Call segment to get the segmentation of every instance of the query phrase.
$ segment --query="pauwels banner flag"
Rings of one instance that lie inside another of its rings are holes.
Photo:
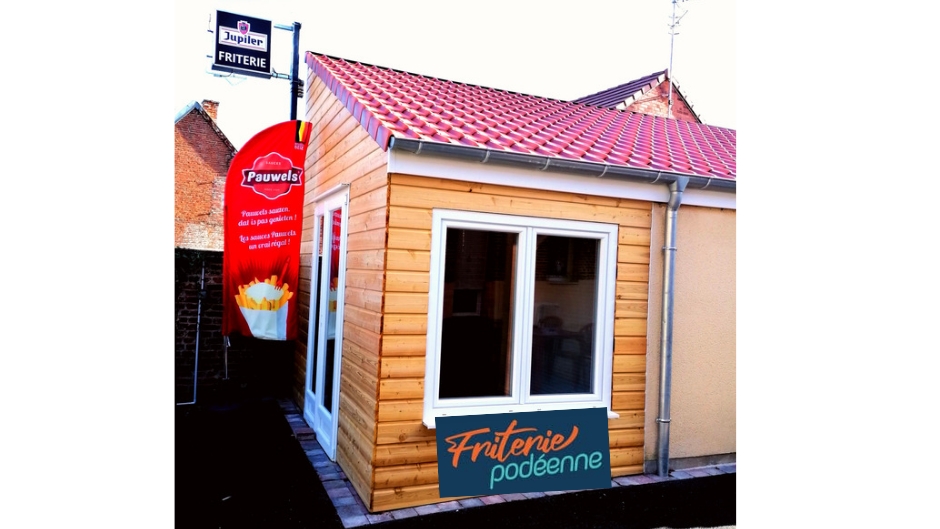
[[[304,190],[304,166],[311,124],[301,120],[291,120],[270,127],[253,136],[234,157],[227,174],[224,202],[223,309],[223,335],[235,333],[266,340],[291,340],[297,337],[299,264]]]

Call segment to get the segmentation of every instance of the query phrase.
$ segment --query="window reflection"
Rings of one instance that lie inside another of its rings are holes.
[[[452,228],[447,230],[441,350],[439,398],[509,396],[511,387],[511,344],[513,276],[517,241],[517,234]]]

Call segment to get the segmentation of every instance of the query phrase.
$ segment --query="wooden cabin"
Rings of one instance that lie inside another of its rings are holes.
[[[720,270],[704,262],[688,263],[693,271],[687,289],[696,290],[696,272],[727,287],[708,299],[676,293],[676,308],[692,313],[679,340],[694,338],[696,313],[706,310],[720,320],[703,323],[719,337],[691,347],[699,357],[696,369],[717,365],[701,355],[730,358],[730,387],[719,387],[717,403],[706,395],[706,407],[723,410],[715,435],[673,424],[673,436],[704,439],[707,453],[695,454],[700,441],[691,440],[691,448],[679,450],[692,461],[695,457],[734,457],[734,297],[735,130],[566,102],[433,78],[309,52],[304,119],[313,125],[307,160],[300,296],[303,318],[294,356],[292,399],[301,407],[325,452],[339,464],[371,512],[445,501],[438,490],[434,418],[442,416],[561,409],[606,407],[608,416],[612,476],[642,473],[655,455],[660,316],[650,308],[661,306],[663,221],[672,188],[685,186],[679,211],[679,264],[687,258],[681,237],[689,229],[703,238],[691,244],[688,255],[707,257],[717,251]],[[722,373],[709,375],[717,384],[728,385],[728,361],[718,361]],[[697,226],[683,226],[684,211],[696,210]],[[690,277],[677,266],[677,278]]]

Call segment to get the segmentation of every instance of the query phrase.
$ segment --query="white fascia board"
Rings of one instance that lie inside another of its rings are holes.
[[[710,191],[706,189],[690,189],[686,188],[682,195],[682,205],[687,205],[736,210],[736,193]]]
[[[435,156],[420,155],[396,150],[388,150],[388,172],[419,176],[452,179],[487,184],[492,184],[544,190],[665,203],[670,199],[668,185],[659,185],[609,178],[574,175],[493,164],[463,161]],[[683,194],[682,205],[688,205],[732,209],[736,209],[736,198],[734,193],[696,189],[687,189]]]

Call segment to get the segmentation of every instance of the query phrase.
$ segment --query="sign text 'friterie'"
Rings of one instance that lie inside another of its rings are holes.
[[[606,410],[602,408],[566,410],[436,418],[436,433],[441,497],[602,488],[610,487],[610,464]]]
[[[223,11],[216,11],[216,35],[212,66],[213,70],[267,78],[272,77],[270,38],[271,40],[272,25],[271,21]]]

